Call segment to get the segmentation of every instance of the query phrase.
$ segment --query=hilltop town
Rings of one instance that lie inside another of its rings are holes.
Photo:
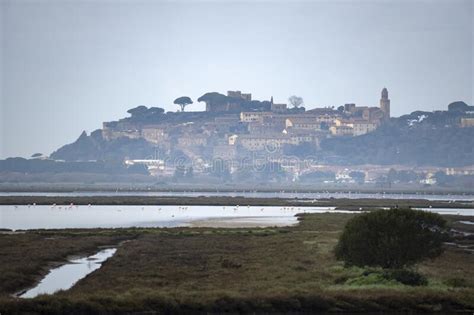
[[[60,173],[65,172],[150,175],[163,181],[192,181],[200,177],[204,183],[214,179],[239,183],[248,181],[264,183],[273,181],[334,183],[393,182],[397,181],[429,185],[439,182],[449,182],[449,176],[467,176],[470,182],[474,174],[474,154],[471,141],[474,136],[474,107],[458,101],[448,105],[448,110],[429,112],[418,111],[399,117],[391,117],[389,91],[383,87],[377,106],[360,106],[352,103],[330,107],[306,109],[302,97],[291,96],[286,103],[274,102],[273,96],[268,100],[253,100],[251,94],[238,91],[228,91],[226,95],[214,92],[204,94],[196,100],[205,103],[205,111],[190,111],[193,101],[185,95],[174,100],[178,111],[167,111],[158,107],[139,106],[128,110],[129,117],[116,121],[104,122],[102,127],[89,135],[84,132],[74,143],[63,146],[49,156],[34,155],[35,161],[42,160],[43,164],[32,166],[22,160],[8,159],[0,164],[0,171],[21,173],[36,172]]]
[[[148,108],[140,106],[129,111],[131,117],[103,124],[102,135],[105,140],[110,141],[122,138],[142,139],[167,151],[179,149],[192,159],[214,159],[230,160],[242,158],[253,152],[277,154],[285,145],[294,146],[306,144],[318,150],[322,140],[330,137],[349,136],[359,136],[373,131],[390,119],[390,102],[387,89],[383,88],[379,107],[356,106],[355,104],[347,104],[340,108],[319,108],[308,110],[301,106],[302,100],[298,100],[290,109],[286,103],[278,104],[272,100],[263,102],[252,100],[252,95],[234,91],[228,91],[226,96],[218,93],[208,93],[197,99],[206,103],[206,112],[186,112],[182,111],[174,114],[166,114],[159,108]]]

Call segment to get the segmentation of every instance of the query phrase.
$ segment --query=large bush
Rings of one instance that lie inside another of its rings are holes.
[[[442,243],[446,237],[446,221],[438,214],[418,210],[404,209],[394,209],[390,210],[380,210],[359,215],[352,219],[347,223],[336,247],[335,252],[337,258],[345,261],[347,265],[366,266],[379,266],[385,268],[401,268],[412,265],[427,258],[434,258],[442,253]]]

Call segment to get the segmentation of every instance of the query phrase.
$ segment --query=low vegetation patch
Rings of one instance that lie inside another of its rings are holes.
[[[379,286],[395,286],[399,285],[416,286],[426,286],[428,282],[426,277],[416,271],[404,269],[387,270],[385,269],[378,268],[376,269],[368,269],[364,270],[357,275],[352,277],[347,276],[343,276],[335,280],[335,284],[353,286],[368,286],[372,285]]]

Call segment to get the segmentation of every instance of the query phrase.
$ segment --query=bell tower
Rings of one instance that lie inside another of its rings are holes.
[[[384,87],[381,93],[380,105],[380,109],[384,112],[384,119],[387,120],[390,118],[390,100],[388,97],[388,90]]]

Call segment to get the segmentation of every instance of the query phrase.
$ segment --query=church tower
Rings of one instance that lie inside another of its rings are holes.
[[[388,90],[384,87],[381,93],[380,105],[380,109],[384,112],[384,119],[387,120],[390,118],[390,100],[388,97]]]

